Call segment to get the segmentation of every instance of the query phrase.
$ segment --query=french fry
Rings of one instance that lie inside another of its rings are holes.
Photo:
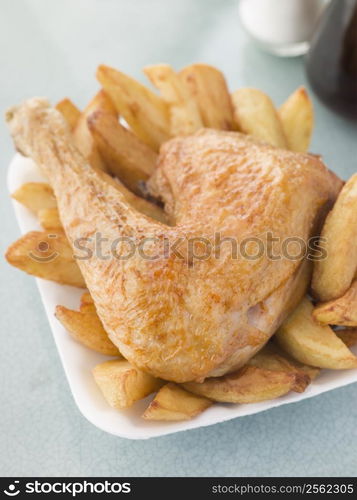
[[[112,100],[115,105],[118,112],[126,121],[135,134],[143,141],[156,151],[158,151],[161,144],[169,138],[170,123],[168,105],[164,100],[139,82],[119,71],[104,65],[100,65],[97,70],[97,78]]]
[[[120,356],[120,353],[118,349],[109,338],[95,310],[94,303],[93,305],[93,309],[86,308],[84,312],[83,308],[79,311],[72,310],[60,305],[56,307],[55,315],[74,340],[95,351],[105,355],[114,356]]]
[[[69,126],[72,131],[75,127],[80,117],[81,113],[75,104],[68,98],[64,98],[64,99],[58,102],[55,107],[63,115]]]
[[[258,89],[250,88],[242,88],[232,93],[232,98],[234,113],[234,118],[239,130],[244,133],[252,136],[258,139],[280,148],[287,149],[288,145],[281,121],[272,101],[267,95]]]
[[[63,227],[59,216],[58,207],[54,208],[46,208],[39,210],[38,215],[39,222],[43,229],[50,231],[54,231],[59,230],[63,231]]]
[[[185,389],[198,395],[206,397],[214,401],[232,403],[254,403],[274,399],[286,394],[296,387],[298,374],[291,372],[264,369],[256,366],[247,365],[236,372],[220,377],[208,378],[203,383],[193,382],[183,383]]]
[[[313,305],[306,297],[291,315],[287,319],[278,330],[274,337],[281,347],[285,350],[293,357],[302,363],[322,368],[337,369],[357,368],[357,358],[336,335],[330,327],[318,324],[313,318]]]
[[[276,342],[270,341],[268,345],[273,347],[275,352],[276,352],[286,360],[289,364],[294,366],[298,371],[306,374],[310,379],[312,381],[320,374],[321,370],[320,368],[305,364],[300,362],[294,358],[288,353],[281,348]],[[294,389],[297,393],[296,389]]]
[[[212,405],[212,401],[206,398],[192,394],[175,384],[171,383],[167,383],[159,390],[155,397],[145,411],[142,416],[145,420],[164,421],[179,421],[188,420],[196,416]]]
[[[310,144],[314,123],[314,114],[312,102],[305,88],[300,86],[296,91],[292,93],[279,109],[279,114],[287,140],[288,148],[293,151],[300,152],[307,152]]]
[[[5,257],[10,264],[34,276],[63,284],[79,287],[85,287],[85,283],[79,268],[73,257],[73,252],[64,233],[49,234],[45,232],[32,231],[24,235],[10,246],[7,251]]]
[[[109,360],[94,367],[93,372],[94,379],[110,406],[119,409],[127,408],[137,401],[160,389],[163,384],[162,381],[151,376],[134,367],[126,360]]]
[[[97,111],[88,116],[88,126],[90,130],[101,155],[104,160],[109,171],[115,175],[130,189],[140,195],[140,191],[138,184],[140,181],[147,180],[154,170],[156,165],[157,155],[147,144],[143,142],[129,130],[122,126],[114,116],[108,113],[100,111]]]
[[[212,66],[204,64],[193,64],[184,68],[179,72],[179,76],[197,102],[203,124],[205,127],[225,130],[232,130],[235,128],[233,114],[233,108],[225,78],[221,71]]]
[[[357,280],[355,280],[345,294],[341,297],[318,305],[313,312],[313,316],[318,323],[345,326],[357,326]]]
[[[342,189],[333,208],[328,215],[322,230],[320,242],[320,246],[325,250],[326,258],[322,260],[315,261],[312,283],[312,289],[315,296],[322,302],[324,302],[341,297],[348,290],[357,271],[357,226],[356,222],[357,206],[357,174],[354,174],[347,182]]]
[[[344,329],[340,329],[335,331],[336,335],[342,340],[347,347],[354,347],[357,343],[357,328],[346,328]]]
[[[24,184],[19,188],[11,195],[12,197],[31,211],[38,215],[39,210],[56,208],[57,204],[55,196],[53,191],[49,184],[45,183],[35,182],[29,182]]]
[[[185,135],[189,135],[203,127],[203,125],[197,103],[187,86],[169,64],[157,64],[144,67],[144,72],[149,79],[160,92],[163,98],[169,104],[170,120],[170,133],[172,136]]]
[[[79,150],[92,166],[101,170],[106,171],[106,167],[104,162],[99,153],[91,133],[88,127],[87,120],[90,115],[96,111],[104,111],[116,118],[118,117],[113,103],[104,90],[100,90],[89,103],[81,114],[73,131],[74,142]]]
[[[248,362],[248,365],[255,366],[264,369],[276,371],[281,371],[289,373],[296,373],[295,385],[291,388],[294,392],[303,392],[310,383],[311,379],[307,371],[288,359],[275,345],[270,342],[265,346]]]
[[[92,312],[96,312],[96,310],[93,299],[89,292],[84,292],[81,297],[80,302],[80,312],[86,313],[87,311]]]

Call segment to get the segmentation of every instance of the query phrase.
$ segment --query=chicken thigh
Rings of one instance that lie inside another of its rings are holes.
[[[316,234],[326,208],[337,196],[341,183],[316,156],[280,150],[236,132],[202,130],[191,136],[172,139],[161,146],[157,169],[149,183],[149,190],[163,201],[172,225],[155,220],[136,209],[124,195],[103,173],[96,172],[84,159],[74,145],[69,130],[61,115],[43,99],[34,98],[8,112],[7,119],[17,150],[34,160],[49,180],[56,194],[61,220],[105,329],[125,357],[136,366],[158,377],[178,382],[197,380],[226,373],[240,367],[262,347],[305,292],[309,281],[309,264],[303,254],[286,255],[289,245],[306,246],[310,237]]]

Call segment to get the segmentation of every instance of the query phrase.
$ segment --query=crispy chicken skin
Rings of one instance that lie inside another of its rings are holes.
[[[34,98],[8,112],[7,119],[17,150],[34,160],[49,180],[57,197],[61,219],[69,240],[78,256],[78,241],[84,242],[93,255],[78,262],[101,319],[112,340],[130,362],[153,375],[177,382],[199,380],[231,371],[242,365],[264,345],[287,314],[305,292],[309,279],[309,265],[298,259],[271,258],[271,254],[282,256],[282,241],[290,236],[306,242],[314,234],[326,206],[336,198],[341,183],[317,157],[280,150],[255,141],[240,133],[203,130],[192,136],[172,139],[162,146],[156,171],[149,184],[151,191],[162,199],[174,225],[170,226],[151,218],[135,209],[121,189],[90,167],[75,147],[66,124],[60,114],[43,99]],[[100,255],[95,246],[95,234],[100,234],[102,242]],[[281,241],[268,242],[268,232]],[[237,241],[241,250],[235,255],[233,241]],[[263,252],[257,240],[245,240],[258,237],[265,247]],[[137,250],[128,258],[134,242]],[[168,251],[168,245],[175,246],[174,251]]]

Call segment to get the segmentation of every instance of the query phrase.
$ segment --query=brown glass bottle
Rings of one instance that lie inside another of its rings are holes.
[[[357,119],[357,0],[332,0],[323,15],[312,40],[306,63],[307,74],[312,87],[318,96],[328,105],[335,110],[353,119]]]

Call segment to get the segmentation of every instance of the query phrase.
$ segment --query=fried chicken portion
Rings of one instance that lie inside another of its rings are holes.
[[[136,366],[158,377],[178,382],[201,380],[208,376],[224,374],[241,366],[262,347],[305,292],[309,281],[309,264],[302,258],[286,258],[286,240],[291,238],[304,243],[317,232],[326,208],[337,196],[342,184],[317,157],[278,149],[256,141],[242,134],[204,129],[191,136],[174,138],[162,145],[156,170],[149,182],[150,192],[162,200],[172,225],[150,218],[150,211],[137,205],[135,196],[89,165],[76,148],[62,116],[43,99],[34,98],[9,111],[7,119],[17,149],[37,163],[53,187],[58,203],[60,217],[70,243],[78,256],[78,241],[86,241],[87,257],[77,260],[103,325],[124,356]],[[98,233],[102,241],[100,255],[96,247]]]

